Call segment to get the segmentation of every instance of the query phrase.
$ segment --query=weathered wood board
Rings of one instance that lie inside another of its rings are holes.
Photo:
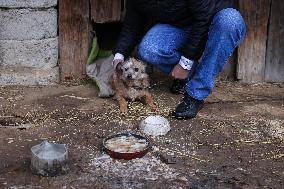
[[[266,62],[265,77],[265,81],[272,82],[284,82],[284,1],[282,0],[272,0],[270,22],[268,39],[267,50]]]
[[[91,42],[91,32],[92,28],[89,16],[90,14],[90,4],[89,0],[59,0],[59,40],[60,66],[61,76],[60,74],[61,80],[67,80],[80,79],[84,77],[86,71],[85,67]]]
[[[122,0],[90,0],[91,4],[91,15],[92,19],[95,23],[99,23],[112,22],[119,21],[121,20],[123,4],[122,6]]]
[[[239,7],[242,14],[247,24],[247,36],[245,42],[239,47],[238,52],[237,78],[241,80],[241,82],[248,83],[252,83],[263,82],[264,78],[266,58],[266,51],[268,20],[269,20],[270,6],[271,0],[239,0]]]
[[[221,73],[220,74],[221,77],[235,79],[236,77],[236,53],[233,53],[233,54],[225,65]]]

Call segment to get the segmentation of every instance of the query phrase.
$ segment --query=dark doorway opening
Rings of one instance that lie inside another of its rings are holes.
[[[95,32],[96,37],[97,35],[98,40],[98,44],[99,44],[101,49],[110,50],[112,50],[115,46],[119,36],[122,26],[122,24],[120,23],[106,23],[98,24],[100,23],[96,23],[93,25],[93,29]]]

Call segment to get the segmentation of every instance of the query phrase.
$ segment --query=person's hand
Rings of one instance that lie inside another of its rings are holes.
[[[171,73],[170,74],[173,78],[178,79],[182,79],[180,80],[187,79],[189,76],[189,71],[184,69],[183,69],[181,65],[177,64],[173,69]]]
[[[113,60],[113,68],[115,72],[119,63],[120,64],[124,62],[124,60],[120,59],[117,59]]]

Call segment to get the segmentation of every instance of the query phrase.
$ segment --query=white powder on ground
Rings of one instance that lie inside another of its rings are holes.
[[[120,160],[116,160],[107,155],[102,155],[98,157],[94,157],[92,161],[90,162],[89,166],[95,168],[94,171],[99,172],[105,173],[109,175],[116,176],[121,176],[129,178],[141,179],[152,180],[156,180],[161,177],[171,180],[172,179],[176,179],[180,174],[174,169],[169,167],[169,165],[163,163],[157,158],[150,154],[143,157],[144,158],[139,158],[127,161]]]

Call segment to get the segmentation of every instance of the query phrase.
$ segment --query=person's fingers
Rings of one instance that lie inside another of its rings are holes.
[[[175,78],[176,78],[176,73],[174,72],[172,72],[172,77]]]
[[[178,71],[177,67],[174,67],[174,68],[171,73],[171,75],[173,78],[177,78],[179,74]]]
[[[170,77],[174,78],[174,69],[169,75]]]
[[[183,69],[180,65],[176,65],[173,69],[171,73],[169,74],[172,78],[177,79],[184,79],[188,78],[189,74],[189,71]]]

